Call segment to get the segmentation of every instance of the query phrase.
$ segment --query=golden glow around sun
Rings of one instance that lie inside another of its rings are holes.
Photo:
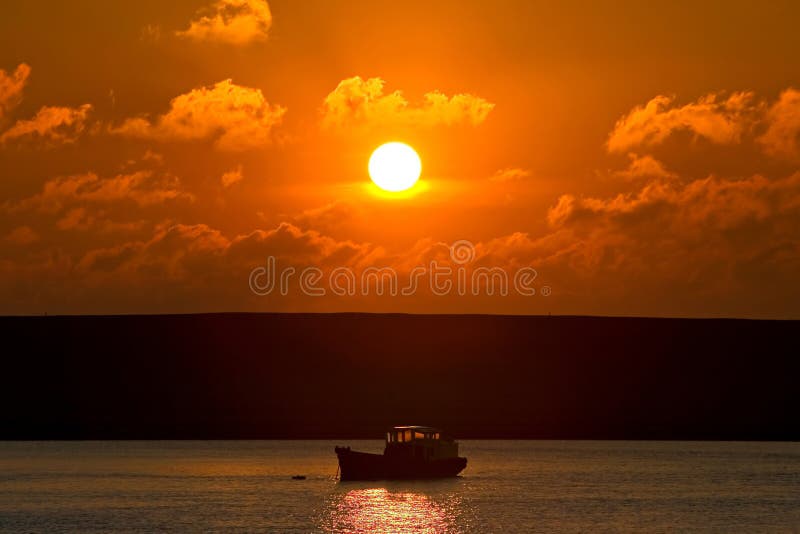
[[[382,145],[373,152],[370,158],[368,168],[371,179],[380,189],[391,192],[397,192],[409,189],[417,182],[421,173],[421,161],[415,150],[407,144],[398,142],[391,142]]]

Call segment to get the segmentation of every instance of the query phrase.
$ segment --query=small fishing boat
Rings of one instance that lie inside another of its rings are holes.
[[[458,455],[458,442],[434,428],[421,426],[396,426],[387,431],[384,453],[378,454],[354,451],[349,447],[334,447],[340,464],[340,481],[361,480],[442,478],[456,476],[466,467],[467,459]]]

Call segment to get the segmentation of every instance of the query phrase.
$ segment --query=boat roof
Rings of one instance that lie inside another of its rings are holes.
[[[411,425],[407,425],[405,426],[396,426],[392,427],[392,430],[417,430],[423,432],[441,432],[440,429],[432,427],[425,426]]]

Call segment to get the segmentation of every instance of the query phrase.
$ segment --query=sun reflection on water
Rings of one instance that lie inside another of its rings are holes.
[[[455,494],[443,494],[434,496],[418,491],[410,491],[403,489],[393,490],[382,488],[363,488],[333,493],[323,516],[321,527],[327,532],[387,532],[400,533],[413,532],[446,533],[463,531],[465,510],[461,497]]]

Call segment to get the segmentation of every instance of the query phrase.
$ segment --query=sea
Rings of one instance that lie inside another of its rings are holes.
[[[800,443],[778,442],[572,441],[461,441],[461,452],[469,461],[461,477],[431,481],[338,482],[335,444],[380,453],[383,442],[347,440],[315,441],[138,441],[0,442],[0,532],[268,532],[379,533],[596,532],[800,532]]]

